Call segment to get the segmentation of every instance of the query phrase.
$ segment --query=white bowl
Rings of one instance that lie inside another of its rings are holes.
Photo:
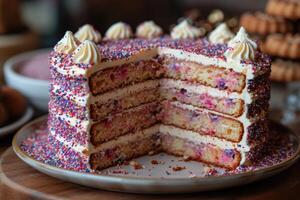
[[[48,111],[49,93],[49,81],[37,79],[35,79],[21,74],[16,70],[22,67],[22,63],[37,55],[45,53],[50,51],[50,49],[41,49],[39,50],[31,51],[14,56],[5,62],[4,67],[4,75],[7,85],[11,86],[11,87],[16,89],[21,92],[25,96],[26,96],[33,106],[42,111]]]

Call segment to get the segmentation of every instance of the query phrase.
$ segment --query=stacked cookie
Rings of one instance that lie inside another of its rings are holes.
[[[244,13],[240,19],[240,25],[244,27],[249,32],[256,36],[260,41],[260,47],[262,51],[272,56],[273,59],[271,79],[275,81],[289,82],[290,81],[300,81],[300,37],[299,30],[300,8],[300,0],[269,0],[266,6],[265,12]]]

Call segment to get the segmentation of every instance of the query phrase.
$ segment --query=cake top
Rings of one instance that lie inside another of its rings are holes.
[[[103,40],[98,41],[101,36],[99,32],[89,25],[79,29],[75,35],[85,36],[89,41],[89,48],[84,51],[79,51],[75,50],[73,53],[69,51],[57,51],[57,47],[52,55],[52,59],[58,58],[69,64],[65,64],[60,65],[61,69],[71,65],[76,65],[82,70],[87,70],[90,66],[100,62],[107,62],[122,59],[126,59],[133,55],[146,50],[158,48],[167,48],[187,52],[196,55],[200,55],[217,59],[224,62],[231,61],[242,64],[244,66],[250,66],[258,71],[266,69],[270,67],[270,61],[269,57],[263,54],[258,51],[256,43],[249,38],[245,30],[241,28],[237,35],[227,43],[225,41],[232,37],[229,32],[225,33],[221,31],[227,28],[223,25],[219,26],[212,34],[214,34],[223,41],[211,43],[207,38],[199,38],[197,28],[190,25],[187,21],[184,21],[172,29],[171,37],[167,35],[153,38],[153,35],[160,35],[162,32],[154,22],[145,22],[138,28],[143,30],[137,31],[136,35],[141,32],[144,38],[131,38],[133,34],[129,25],[122,22],[117,23],[111,26],[107,31]],[[69,31],[66,35],[67,38],[59,42],[67,45],[70,43],[64,41],[72,41],[72,50],[74,50],[76,40]],[[97,46],[97,52],[93,47]],[[77,51],[75,58],[73,57]],[[77,74],[83,74],[82,72]]]

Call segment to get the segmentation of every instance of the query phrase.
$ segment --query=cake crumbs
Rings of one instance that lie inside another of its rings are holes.
[[[156,165],[161,164],[163,162],[156,160],[151,160],[151,164]]]
[[[171,168],[173,169],[171,170],[176,171],[181,171],[187,168],[184,166],[176,166]]]
[[[207,176],[212,176],[217,174],[219,172],[217,170],[212,167],[205,166],[203,170],[204,171],[204,175]]]
[[[143,169],[146,167],[136,161],[130,161],[129,164],[130,165],[136,170]]]

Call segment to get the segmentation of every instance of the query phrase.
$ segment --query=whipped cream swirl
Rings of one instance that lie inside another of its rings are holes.
[[[194,39],[200,36],[201,35],[201,31],[200,29],[195,27],[190,24],[189,24],[187,20],[183,20],[181,23],[174,27],[171,33],[171,37],[174,39]]]
[[[54,51],[58,53],[69,54],[73,52],[77,47],[80,42],[76,39],[71,31],[66,31],[66,32],[63,38],[55,45],[54,50]]]
[[[98,48],[94,42],[89,40],[85,40],[84,42],[80,44],[73,54],[73,59],[75,63],[82,64],[96,64],[100,62],[101,60],[101,56]]]
[[[140,38],[144,38],[149,39],[161,36],[163,32],[161,28],[152,21],[146,21],[138,26],[136,32],[136,36]]]
[[[114,24],[106,31],[105,36],[106,39],[111,40],[127,39],[131,37],[132,37],[132,32],[131,27],[127,24],[123,22],[119,22]]]
[[[96,43],[100,42],[101,38],[101,34],[90,25],[88,24],[85,25],[79,28],[79,30],[75,33],[75,37],[81,42],[84,42],[86,40],[90,40]]]
[[[228,48],[224,54],[227,59],[232,59],[240,62],[242,60],[254,60],[255,58],[255,52],[257,48],[257,44],[253,41],[251,40],[243,27],[241,27],[239,31],[233,39],[231,39],[228,43]]]
[[[210,33],[209,37],[209,41],[216,44],[218,43],[223,44],[227,42],[232,39],[234,35],[233,34],[229,29],[227,25],[224,23],[222,23]]]

